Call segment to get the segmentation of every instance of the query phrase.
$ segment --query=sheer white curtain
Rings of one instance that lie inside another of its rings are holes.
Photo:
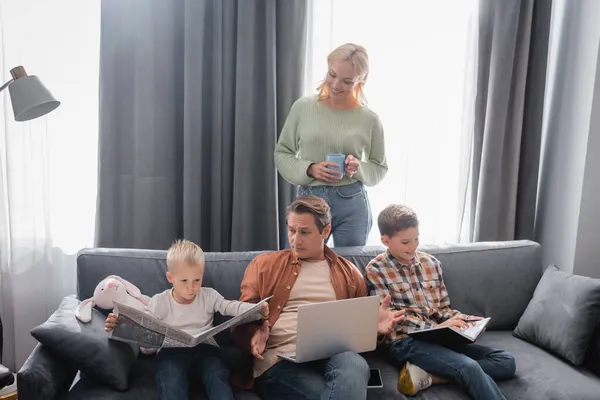
[[[473,30],[477,9],[477,0],[448,1],[444,0],[413,1],[407,0],[313,0],[308,32],[306,93],[316,93],[315,88],[324,77],[327,69],[326,58],[329,52],[342,43],[351,42],[363,45],[369,53],[371,67],[365,91],[369,105],[381,118],[384,128],[389,169],[386,178],[378,185],[368,189],[375,222],[367,244],[380,244],[376,220],[380,211],[391,202],[405,204],[415,209],[421,220],[421,243],[445,243],[458,241],[460,193],[459,174],[463,156],[461,150],[463,135],[463,98],[470,95],[464,90],[472,76],[467,64],[473,57]]]
[[[48,317],[56,308],[64,295],[75,293],[76,287],[75,257],[78,250],[93,244],[96,192],[98,83],[100,20],[100,0],[0,0],[0,74],[3,83],[10,79],[9,69],[22,64],[29,75],[37,75],[62,104],[56,110],[44,117],[28,122],[15,122],[7,89],[0,94],[0,309],[4,328],[4,348],[3,363],[14,370],[20,367],[36,344],[29,331]]]

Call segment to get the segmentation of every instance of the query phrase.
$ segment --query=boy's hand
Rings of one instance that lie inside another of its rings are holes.
[[[483,317],[472,315],[466,315],[461,313],[459,314],[461,318],[462,319],[467,322],[474,322],[484,319]]]
[[[266,302],[262,304],[259,310],[260,313],[263,319],[268,319],[269,315],[269,306]]]
[[[384,299],[379,309],[378,326],[378,333],[381,334],[386,334],[386,335],[394,330],[395,324],[401,322],[405,317],[405,309],[392,311],[388,309],[391,302],[391,296],[387,295]]]
[[[253,335],[250,342],[250,348],[252,356],[260,360],[263,360],[262,354],[265,350],[267,341],[270,333],[269,323],[266,319],[262,325]]]
[[[469,324],[464,319],[462,314],[456,314],[456,315],[440,324],[437,326],[443,326],[454,327],[460,329],[464,329],[468,328]]]
[[[112,331],[116,326],[117,324],[117,315],[113,313],[110,313],[107,318],[105,322],[105,331],[108,332]]]

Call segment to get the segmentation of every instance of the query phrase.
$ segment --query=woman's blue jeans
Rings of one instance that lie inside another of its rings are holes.
[[[298,195],[306,195],[311,194],[319,197],[325,200],[330,207],[332,215],[332,231],[330,236],[333,236],[333,243],[335,247],[356,246],[364,246],[372,227],[372,217],[370,205],[365,187],[362,182],[359,181],[348,185],[340,186],[302,186],[298,188]]]

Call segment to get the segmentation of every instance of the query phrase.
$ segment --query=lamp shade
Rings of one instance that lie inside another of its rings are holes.
[[[33,75],[27,75],[14,80],[8,87],[11,98],[15,120],[21,122],[26,121],[40,117],[56,109],[61,104],[52,95],[37,76]]]

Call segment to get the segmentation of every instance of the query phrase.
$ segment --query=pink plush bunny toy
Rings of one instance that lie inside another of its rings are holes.
[[[100,308],[108,310],[113,308],[113,300],[126,305],[144,311],[144,307],[148,305],[150,298],[140,293],[142,292],[134,285],[119,276],[111,275],[101,281],[95,289],[94,296],[81,302],[75,311],[76,318],[82,322],[87,323],[91,320],[92,308],[95,304]]]

